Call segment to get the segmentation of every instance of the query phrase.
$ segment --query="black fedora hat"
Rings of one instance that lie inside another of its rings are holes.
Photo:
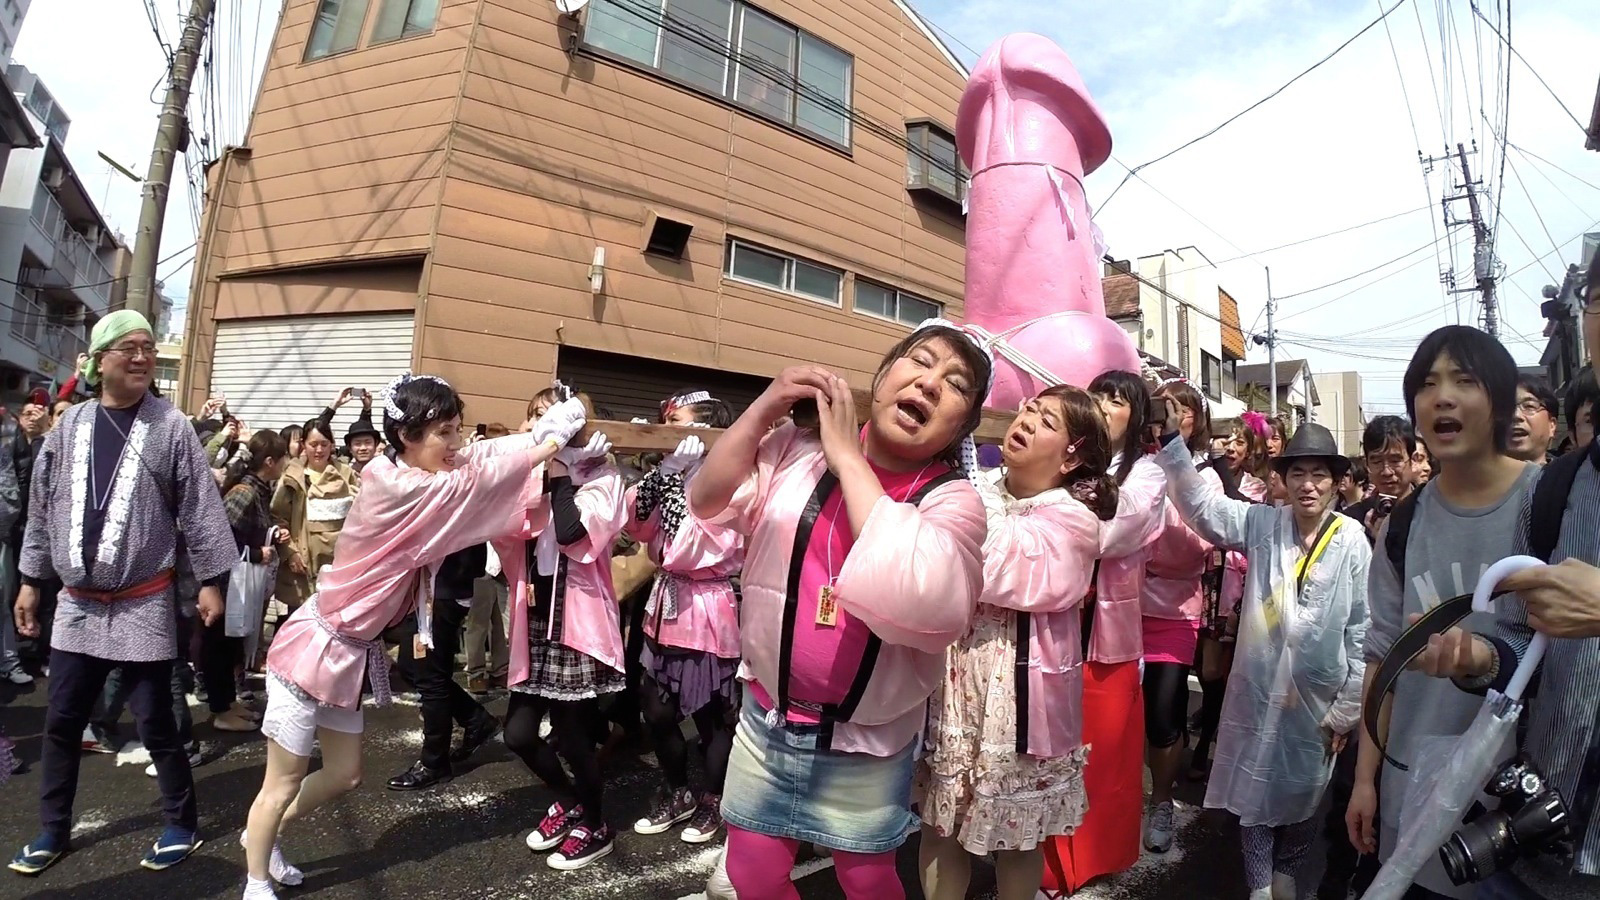
[[[1335,480],[1341,479],[1348,471],[1350,464],[1348,458],[1341,453],[1331,432],[1324,426],[1309,422],[1298,429],[1280,455],[1272,460],[1272,465],[1279,475],[1285,477],[1289,466],[1296,460],[1320,459],[1326,462]]]
[[[348,428],[344,439],[347,446],[357,437],[369,436],[377,439],[381,442],[383,435],[374,425],[370,414],[363,412]]]

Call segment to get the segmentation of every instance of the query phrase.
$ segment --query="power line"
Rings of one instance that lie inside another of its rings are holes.
[[[1395,4],[1325,56],[1264,97],[1205,132],[1153,159],[1133,167],[1106,199],[1098,206],[1103,211],[1128,180],[1141,170],[1160,162],[1215,134],[1235,121],[1276,97],[1298,81],[1327,62],[1386,18],[1408,0],[1398,0]]]
[[[1439,239],[1432,241],[1392,259],[1355,273],[1315,287],[1291,293],[1277,295],[1276,299],[1280,301],[1294,298],[1313,293],[1354,280],[1421,252],[1437,246]]]
[[[1367,289],[1380,282],[1415,267],[1427,259],[1422,259],[1409,264],[1336,296],[1330,299],[1300,310],[1295,311],[1286,316],[1281,317],[1280,320],[1305,314],[1320,309],[1363,290]],[[1410,255],[1415,254],[1419,250],[1413,250]],[[1390,260],[1391,263],[1398,260]]]
[[[1503,276],[1502,281],[1509,279],[1522,272],[1536,264],[1542,264],[1543,259],[1552,254],[1542,254],[1534,260]],[[1592,229],[1600,226],[1600,220],[1597,220],[1564,243],[1569,243],[1582,237]],[[1551,252],[1559,254],[1559,250]]]
[[[1583,133],[1588,134],[1588,129],[1554,91],[1539,73],[1511,43],[1509,36],[1509,14],[1507,18],[1508,27],[1506,35],[1501,35],[1500,31],[1484,16],[1474,2],[1473,7],[1474,14],[1484,21],[1503,43],[1508,51],[1520,61],[1539,82],[1560,107]]]
[[[1545,164],[1591,188],[1600,191],[1600,186],[1570,172],[1557,164],[1518,145],[1508,144],[1522,154]]]

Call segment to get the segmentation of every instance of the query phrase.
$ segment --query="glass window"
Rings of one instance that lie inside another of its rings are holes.
[[[938,304],[901,293],[899,297],[898,319],[910,325],[916,325],[930,318],[938,317],[941,313],[941,308]]]
[[[896,302],[894,291],[874,283],[857,279],[855,286],[855,310],[894,319]]]
[[[373,29],[371,43],[379,43],[429,32],[433,29],[438,11],[438,0],[385,0]]]
[[[751,63],[740,62],[735,96],[735,100],[771,117],[786,121],[791,121],[792,91],[790,85],[795,53],[796,30],[750,7],[744,7],[741,12],[739,51],[742,59],[750,59]]]
[[[800,52],[798,79],[802,87],[797,102],[795,124],[802,129],[839,144],[849,145],[851,137],[851,88],[852,60],[850,56],[803,31],[800,36]]]
[[[1221,364],[1219,359],[1202,349],[1201,353],[1202,367],[1202,388],[1205,394],[1212,399],[1220,399],[1221,378]]]
[[[734,7],[732,0],[669,0],[661,40],[661,68],[664,73],[679,79],[694,87],[719,95],[725,94],[728,63],[728,47]]]
[[[588,14],[584,24],[583,36],[586,43],[598,49],[650,66],[656,65],[658,41],[661,29],[660,0],[595,0],[588,7]]]
[[[756,249],[747,245],[735,242],[730,248],[729,274],[737,278],[751,281],[782,290],[787,288],[786,276],[788,260],[783,257]]]
[[[312,27],[304,58],[309,61],[353,49],[357,44],[368,6],[367,0],[321,0]]]
[[[804,262],[795,261],[793,292],[825,301],[832,304],[838,304],[842,282],[842,276],[840,272]]]
[[[953,136],[938,126],[925,122],[908,125],[907,136],[909,146],[907,168],[909,187],[929,189],[958,203],[962,199],[967,175],[965,167],[959,157]]]

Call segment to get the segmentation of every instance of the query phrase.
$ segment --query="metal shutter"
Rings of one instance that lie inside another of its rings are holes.
[[[770,379],[631,356],[563,346],[558,359],[558,378],[575,389],[587,393],[603,416],[625,421],[640,416],[654,422],[659,417],[660,405],[670,392],[687,387],[703,388],[728,403],[735,417],[751,404],[770,383]]]
[[[411,368],[414,319],[413,313],[338,316],[303,316],[292,318],[218,321],[211,385],[213,395],[226,395],[230,412],[244,420],[249,427],[277,429],[290,424],[300,424],[316,416],[346,387],[364,387],[375,395],[375,422],[381,430],[381,391],[393,378]],[[361,410],[358,404],[349,404],[341,411],[338,431]]]

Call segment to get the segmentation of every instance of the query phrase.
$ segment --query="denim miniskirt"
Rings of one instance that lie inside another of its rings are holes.
[[[746,690],[730,757],[723,794],[722,813],[726,821],[739,828],[762,835],[806,841],[838,851],[868,854],[897,850],[918,822],[910,810],[915,741],[891,757],[817,749],[820,726],[788,723],[769,728],[761,704]]]

